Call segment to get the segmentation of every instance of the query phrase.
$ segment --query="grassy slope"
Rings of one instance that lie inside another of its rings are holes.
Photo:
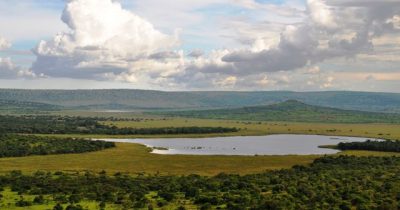
[[[231,109],[222,109],[198,111],[188,111],[166,112],[162,113],[168,116],[176,116],[209,119],[221,119],[240,120],[273,121],[307,122],[341,123],[400,123],[400,114],[377,113],[373,112],[351,111],[332,108],[309,105],[295,100],[290,100],[288,101],[272,105],[248,107]]]
[[[12,170],[21,170],[25,172],[32,172],[38,170],[49,170],[53,171],[62,170],[92,170],[97,171],[106,170],[110,172],[115,172],[119,171],[132,173],[147,172],[145,173],[190,174],[195,173],[205,175],[213,175],[221,172],[247,174],[270,169],[287,168],[297,164],[308,164],[318,156],[259,156],[255,157],[231,156],[199,156],[171,155],[173,156],[150,154],[144,146],[133,144],[117,144],[116,148],[98,152],[75,155],[38,156],[18,158],[8,158],[0,159],[0,172],[4,172]],[[260,135],[278,133],[296,133],[315,134],[356,136],[377,137],[395,139],[400,139],[400,126],[391,124],[326,124],[304,123],[253,123],[230,121],[207,120],[191,119],[171,119],[165,120],[160,119],[141,122],[104,122],[123,127],[151,127],[190,125],[194,125],[201,126],[207,124],[207,125],[234,126],[242,128],[241,135]],[[362,155],[392,155],[395,153],[389,153],[358,151],[348,151],[343,154]]]

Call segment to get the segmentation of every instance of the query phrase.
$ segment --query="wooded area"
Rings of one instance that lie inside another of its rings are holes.
[[[237,132],[238,128],[210,127],[199,127],[195,126],[189,127],[173,127],[151,128],[132,128],[128,127],[124,128],[119,128],[115,126],[110,126],[102,124],[98,121],[103,119],[101,118],[74,117],[43,115],[30,115],[22,116],[0,115],[0,132],[5,133],[34,134],[94,134],[117,135],[140,135],[163,134],[197,134],[220,133]]]
[[[197,175],[180,176],[139,175],[134,177],[120,173],[108,175],[104,172],[97,174],[88,172],[72,173],[58,172],[54,173],[38,172],[33,175],[24,175],[17,171],[0,176],[0,189],[10,188],[21,195],[18,205],[27,206],[42,202],[55,201],[55,209],[62,209],[61,204],[70,205],[70,209],[82,209],[78,206],[79,202],[87,200],[96,201],[100,209],[107,209],[108,205],[119,205],[124,209],[146,208],[150,209],[165,206],[171,203],[184,203],[198,206],[201,210],[214,208],[234,210],[252,209],[256,210],[273,209],[362,209],[398,209],[400,205],[400,157],[381,157],[327,156],[315,160],[309,167],[303,166],[296,166],[291,169],[273,171],[245,176],[222,174],[212,177],[205,177]],[[27,200],[23,198],[27,195],[35,195],[35,200]],[[185,205],[175,207],[184,210]],[[45,195],[53,195],[49,197]]]
[[[115,143],[111,142],[99,141],[93,141],[85,139],[63,138],[45,137],[41,137],[30,135],[22,135],[4,134],[0,134],[0,157],[18,157],[34,155],[66,154],[73,153],[80,153],[97,151],[109,148],[115,147]]]

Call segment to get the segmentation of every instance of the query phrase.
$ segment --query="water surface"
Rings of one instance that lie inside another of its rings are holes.
[[[179,138],[157,139],[102,139],[102,140],[114,142],[133,143],[143,144],[153,149],[152,153],[170,155],[174,154],[195,155],[292,155],[329,154],[334,154],[340,151],[333,149],[319,148],[320,145],[335,145],[341,142],[362,142],[368,140],[376,140],[376,139],[357,137],[320,136],[318,135],[288,135],[251,136],[225,137],[199,138]]]

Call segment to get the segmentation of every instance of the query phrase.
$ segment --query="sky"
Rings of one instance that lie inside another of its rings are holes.
[[[17,0],[0,0],[0,88],[59,89],[97,89],[120,88],[167,90],[208,90],[261,91],[283,90],[300,91],[327,91],[336,90],[390,92],[400,92],[400,0],[169,0]]]

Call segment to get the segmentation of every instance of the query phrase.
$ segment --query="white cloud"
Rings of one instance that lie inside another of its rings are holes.
[[[177,36],[172,36],[166,35],[155,29],[151,23],[140,17],[122,8],[120,3],[109,0],[70,0],[67,4],[62,16],[62,20],[69,28],[71,32],[62,32],[57,35],[50,41],[41,41],[34,51],[37,57],[37,59],[32,68],[35,73],[42,73],[48,76],[59,77],[65,77],[88,78],[96,79],[110,77],[105,75],[116,75],[118,79],[124,75],[131,75],[135,72],[140,73],[143,69],[147,67],[151,70],[154,66],[147,60],[153,55],[167,51],[178,44]],[[155,65],[160,64],[154,61]],[[130,82],[135,80],[128,79]]]
[[[309,68],[308,68],[306,73],[309,74],[319,74],[321,71],[319,66],[313,66]]]
[[[22,68],[16,65],[12,62],[11,58],[7,57],[6,58],[2,57],[0,57],[0,79],[5,79],[26,78],[31,78],[35,76],[31,71]],[[1,37],[0,38],[0,51],[9,49],[12,45],[10,42],[5,39]]]
[[[398,13],[400,13],[400,2],[390,1],[384,1],[380,2],[376,1],[356,1],[351,4],[341,2],[337,2],[327,5],[328,1],[318,0],[309,0],[306,12],[309,14],[301,22],[287,25],[280,33],[278,43],[274,46],[265,44],[257,39],[252,48],[240,50],[231,50],[231,52],[222,58],[222,61],[232,65],[233,72],[240,74],[259,74],[265,72],[291,71],[334,58],[348,58],[363,54],[369,54],[374,52],[373,40],[379,37],[392,33],[400,34],[395,29],[392,23]],[[206,71],[210,71],[211,66],[208,66]]]
[[[331,88],[333,85],[333,81],[334,83],[335,78],[331,76],[327,77],[325,80],[325,84],[324,82],[321,86],[321,88]]]
[[[9,49],[11,47],[11,43],[9,41],[2,37],[0,37],[0,51],[3,50]]]
[[[333,28],[337,27],[337,25],[334,19],[331,9],[325,4],[324,0],[308,0],[307,2],[308,8],[310,15],[311,18],[314,22],[323,27]]]
[[[238,79],[236,78],[238,77],[232,76],[228,76],[228,77],[220,79],[217,79],[213,81],[214,85],[218,87],[225,88],[229,87],[232,88],[236,83]]]
[[[30,71],[22,68],[15,65],[10,58],[1,58],[0,56],[0,79],[6,79],[25,78],[31,78],[35,77],[34,73],[33,73]]]
[[[340,58],[370,58],[378,55],[376,40],[398,36],[400,6],[399,2],[384,0],[359,1],[321,0],[308,0],[306,8],[295,7],[288,4],[278,5],[262,4],[252,0],[238,0],[233,2],[237,6],[242,7],[244,14],[214,20],[217,27],[210,27],[209,31],[203,32],[209,25],[190,27],[189,34],[199,30],[204,40],[217,37],[239,43],[222,49],[214,49],[208,53],[198,48],[189,53],[179,49],[180,42],[176,34],[168,36],[165,30],[171,32],[180,27],[188,34],[185,27],[204,23],[206,14],[193,10],[212,5],[232,4],[233,1],[223,0],[189,1],[181,0],[173,2],[153,0],[134,2],[135,14],[123,8],[117,1],[107,0],[69,0],[63,13],[62,20],[70,29],[66,32],[61,32],[49,41],[41,41],[34,51],[37,58],[31,69],[38,75],[42,74],[53,77],[62,77],[121,81],[150,87],[221,88],[291,87],[300,84],[301,78],[304,86],[314,86],[320,88],[332,88],[337,79],[331,75],[321,75],[319,64],[328,60]],[[301,68],[302,73],[292,73]],[[143,13],[151,22],[142,18]],[[153,22],[162,29],[153,26]]]

